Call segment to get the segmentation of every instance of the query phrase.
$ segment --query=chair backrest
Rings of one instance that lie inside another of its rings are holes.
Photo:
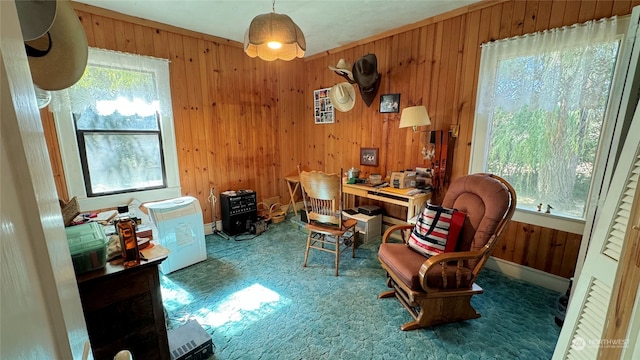
[[[456,249],[456,251],[471,251],[484,249],[486,257],[477,261],[470,261],[468,267],[475,267],[477,263],[486,261],[502,232],[511,218],[515,209],[516,201],[515,191],[509,183],[496,175],[488,174],[472,174],[455,179],[449,186],[442,203],[442,207],[454,208],[467,214]]]
[[[304,205],[307,212],[307,219],[309,223],[314,222],[325,224],[332,224],[336,226],[341,226],[342,222],[342,180],[339,174],[330,174],[319,171],[303,171],[299,174],[302,190]]]

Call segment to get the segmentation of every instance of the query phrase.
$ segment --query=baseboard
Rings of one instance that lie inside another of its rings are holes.
[[[204,226],[204,231],[205,235],[208,235],[213,234],[213,229],[214,231],[213,224],[214,223],[205,223]],[[221,221],[217,221],[217,229],[220,231],[222,229],[222,225]]]
[[[569,285],[569,280],[565,278],[525,266],[494,257],[490,257],[485,265],[488,268],[502,273],[510,277],[528,282],[557,292],[564,293]]]

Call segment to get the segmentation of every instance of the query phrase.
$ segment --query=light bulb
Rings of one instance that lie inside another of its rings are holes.
[[[279,49],[283,46],[282,45],[280,42],[276,41],[271,41],[267,43],[267,46],[272,49]]]

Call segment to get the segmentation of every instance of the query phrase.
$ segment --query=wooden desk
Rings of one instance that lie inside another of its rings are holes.
[[[76,276],[89,337],[95,360],[112,360],[117,352],[124,349],[130,350],[135,359],[170,359],[170,355],[159,281],[158,266],[166,257],[149,261],[142,261],[140,265],[126,269],[116,262],[107,263],[105,268]]]
[[[358,184],[348,184],[343,181],[343,194],[363,197],[391,204],[399,205],[407,208],[407,221],[412,218],[424,207],[426,202],[430,199],[432,193],[420,193],[416,195],[406,195],[412,188],[405,189],[385,188],[378,188],[366,185]],[[345,199],[345,204],[353,204],[353,202],[349,199]]]

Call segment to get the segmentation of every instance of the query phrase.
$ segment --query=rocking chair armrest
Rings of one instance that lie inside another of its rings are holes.
[[[409,230],[413,229],[414,225],[408,224],[400,224],[398,225],[394,225],[388,228],[384,233],[382,239],[381,243],[386,243],[391,236],[392,233],[397,231],[401,231],[401,238],[405,244],[408,240],[409,239],[405,239],[404,233],[402,233],[402,231]]]
[[[462,267],[464,261],[466,260],[479,259],[485,255],[484,247],[480,250],[472,251],[456,252],[444,253],[433,256],[424,261],[419,271],[419,276],[420,282],[424,290],[428,291],[430,288],[427,283],[427,275],[433,267],[439,264],[443,264],[443,274],[446,270],[447,264],[452,262],[456,262],[456,265],[452,265],[458,268]]]

